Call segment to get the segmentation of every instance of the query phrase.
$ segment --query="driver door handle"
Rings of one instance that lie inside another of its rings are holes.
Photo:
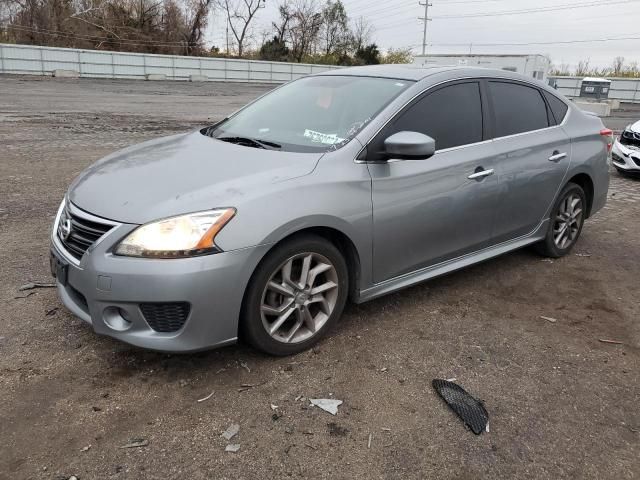
[[[556,151],[553,152],[552,156],[550,156],[548,160],[552,162],[556,162],[556,163],[563,159],[567,157],[567,153],[563,152],[562,153],[556,150]]]
[[[490,176],[494,174],[494,169],[490,169],[488,170],[483,170],[477,171],[474,173],[468,176],[468,179],[477,180],[477,179],[481,179],[484,177]]]

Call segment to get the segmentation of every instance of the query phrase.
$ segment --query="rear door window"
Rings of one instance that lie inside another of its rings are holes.
[[[555,96],[547,92],[543,92],[544,95],[550,107],[557,124],[561,124],[568,110],[568,106],[562,101]]]
[[[549,122],[546,105],[540,91],[536,88],[514,83],[494,81],[489,81],[489,89],[492,99],[495,118],[495,137],[502,137],[541,129],[549,127]]]

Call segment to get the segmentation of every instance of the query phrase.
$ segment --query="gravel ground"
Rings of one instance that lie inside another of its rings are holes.
[[[145,352],[100,336],[63,309],[52,288],[18,293],[18,286],[31,281],[48,281],[48,235],[52,218],[69,182],[86,166],[112,150],[153,137],[187,130],[220,118],[271,87],[257,85],[48,79],[0,76],[0,474],[0,478],[158,479],[163,478],[457,478],[596,478],[629,479],[640,477],[640,363],[639,288],[640,181],[613,174],[608,206],[587,223],[573,255],[556,261],[544,260],[526,249],[360,306],[349,306],[337,329],[314,350],[289,358],[268,358],[242,345],[195,355],[170,355]],[[440,400],[429,386],[433,378],[452,378],[486,402],[492,431],[476,438]],[[344,400],[336,417],[309,405],[308,398],[333,398]],[[238,453],[224,452],[228,442],[219,435],[233,423],[240,424]],[[146,447],[120,448],[136,439],[145,439]],[[612,118],[612,129],[630,122],[623,118]],[[623,344],[602,343],[600,339],[618,340]],[[540,316],[557,318],[553,324]]]

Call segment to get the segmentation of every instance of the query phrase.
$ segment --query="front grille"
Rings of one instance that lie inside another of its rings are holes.
[[[60,241],[69,253],[75,258],[79,260],[87,250],[90,247],[100,238],[112,228],[114,224],[101,223],[95,219],[90,220],[79,214],[75,213],[66,205],[61,213],[58,225],[57,234]]]
[[[146,321],[153,330],[164,333],[175,332],[182,328],[190,312],[190,307],[189,303],[183,302],[174,302],[170,303],[144,303],[139,305]]]

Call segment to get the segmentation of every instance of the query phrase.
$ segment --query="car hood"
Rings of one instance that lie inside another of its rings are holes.
[[[150,141],[118,151],[100,160],[81,173],[69,188],[69,198],[76,206],[95,215],[120,222],[140,224],[161,218],[219,207],[233,207],[243,196],[270,185],[306,175],[312,172],[322,154],[282,152],[248,147],[223,142],[204,135],[198,131]]]

